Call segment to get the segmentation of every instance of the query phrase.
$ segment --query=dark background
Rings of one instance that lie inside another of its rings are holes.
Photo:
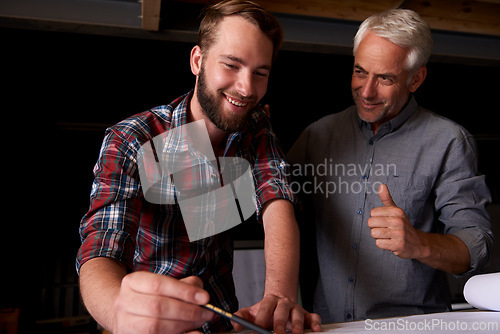
[[[3,87],[0,102],[2,114],[4,156],[3,160],[4,192],[1,238],[2,263],[0,293],[0,307],[21,307],[22,331],[31,332],[36,323],[37,328],[49,328],[52,333],[62,329],[39,322],[49,319],[85,315],[79,300],[74,260],[79,245],[78,226],[88,206],[93,166],[97,158],[105,128],[129,116],[158,105],[167,104],[192,88],[195,80],[189,69],[189,53],[193,44],[139,39],[25,30],[0,29],[3,62],[1,77]],[[302,52],[282,51],[273,70],[265,103],[270,103],[273,126],[286,152],[307,125],[325,115],[340,111],[351,105],[350,81],[353,56]],[[466,127],[478,140],[480,172],[485,173],[496,205],[500,200],[500,172],[497,164],[500,145],[499,113],[500,67],[452,63],[430,62],[427,79],[417,93],[417,100],[421,105],[453,120]],[[236,229],[237,238],[261,238],[261,233],[255,225],[249,223]],[[492,221],[498,227],[500,221]]]

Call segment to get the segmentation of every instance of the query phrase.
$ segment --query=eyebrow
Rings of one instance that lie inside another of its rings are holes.
[[[355,63],[354,68],[357,68],[358,69],[366,72],[366,69],[365,71],[363,67],[362,69],[362,66],[356,64]]]
[[[236,62],[242,65],[245,65],[245,62],[240,58],[235,56],[229,55],[221,55],[220,58],[221,58]],[[256,68],[260,69],[271,70],[271,66],[269,65],[264,64],[264,65],[259,66]]]
[[[390,73],[376,73],[375,75],[379,77],[385,77],[392,78],[396,78],[396,75],[394,73],[388,72]],[[356,69],[358,69],[364,72],[368,73],[362,66],[355,64],[354,67]]]

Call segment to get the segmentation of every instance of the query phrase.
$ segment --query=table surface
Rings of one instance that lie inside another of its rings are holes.
[[[399,317],[348,322],[342,323],[326,324],[322,325],[324,333],[367,333],[371,332],[380,333],[466,333],[478,333],[483,334],[496,333],[500,333],[500,312],[480,311],[456,311],[452,312],[437,313]]]
[[[475,310],[457,311],[400,317],[377,319],[370,319],[358,321],[326,324],[322,324],[323,333],[339,333],[343,334],[348,333],[354,334],[361,333],[394,334],[409,334],[413,333],[422,334],[453,333],[496,334],[500,334],[500,312],[488,311]],[[248,334],[253,332],[246,330],[237,333],[243,333]],[[308,329],[305,333],[312,333]]]

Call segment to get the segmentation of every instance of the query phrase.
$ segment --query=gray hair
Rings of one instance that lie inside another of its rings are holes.
[[[388,39],[391,42],[401,47],[410,49],[406,64],[406,69],[412,72],[427,64],[433,45],[432,35],[429,24],[425,21],[414,11],[407,9],[392,9],[369,17],[361,24],[354,38],[353,54],[355,55],[358,47],[365,34],[369,31],[380,37]]]

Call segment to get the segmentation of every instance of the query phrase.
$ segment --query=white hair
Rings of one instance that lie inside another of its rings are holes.
[[[412,72],[426,65],[432,50],[433,42],[429,24],[425,21],[414,11],[406,9],[393,9],[374,15],[365,20],[360,26],[354,38],[353,54],[355,55],[360,42],[369,30],[378,36],[387,39],[391,42],[399,46],[410,50],[406,64],[406,69]]]

